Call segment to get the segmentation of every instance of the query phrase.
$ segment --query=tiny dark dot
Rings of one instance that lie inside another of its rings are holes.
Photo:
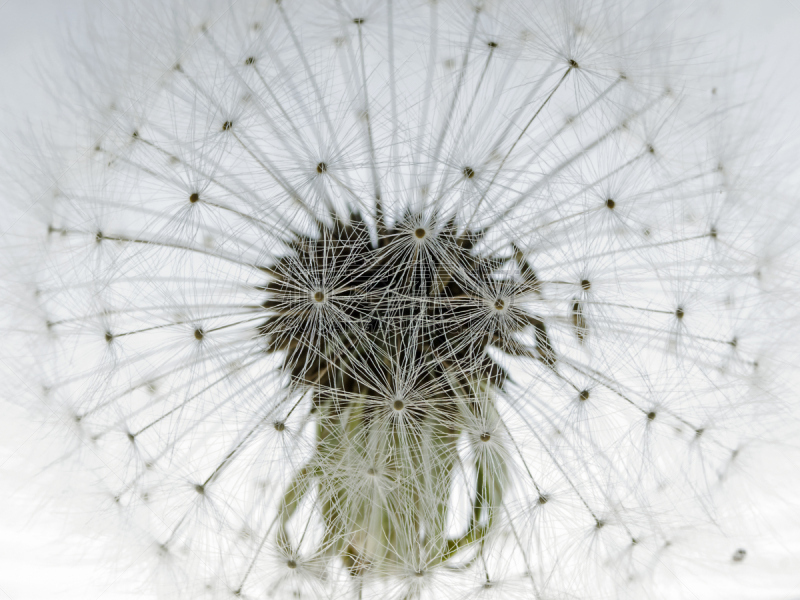
[[[632,545],[636,545],[638,544],[638,540],[635,538],[631,538],[631,543]]]
[[[287,559],[287,564],[288,568],[293,569],[295,569],[297,566],[296,560],[290,559],[288,561]]]
[[[654,146],[650,145],[647,146],[647,151],[651,154],[655,154],[655,150]]]
[[[470,179],[474,177],[475,173],[474,169],[468,166],[465,166],[462,171],[465,177]]]
[[[684,309],[682,307],[678,307],[675,312],[675,316],[680,320],[684,318],[685,313]]]
[[[619,79],[623,81],[627,80],[627,75],[624,73],[620,73],[619,78]]]
[[[571,69],[572,68],[576,69],[580,68],[578,63],[573,59],[569,59],[568,63]]]
[[[655,419],[656,417],[656,412],[655,412],[652,411],[647,414],[647,419],[651,421]]]
[[[739,562],[743,561],[746,556],[747,553],[745,549],[741,548],[738,548],[734,553],[731,559],[735,562]]]
[[[225,131],[227,131],[231,129],[233,125],[232,121],[225,121],[222,126],[222,130]]]
[[[127,434],[128,440],[132,443],[136,442],[135,441],[135,434],[134,434],[130,432]]]
[[[703,429],[705,428],[699,428],[695,430],[695,434],[697,438],[698,437],[702,436],[705,430]]]
[[[138,130],[134,130],[131,135],[133,139],[134,138],[135,139],[139,137],[139,133]]]
[[[545,504],[547,503],[549,499],[548,497],[544,495],[540,495],[538,498],[538,504],[541,505]]]
[[[728,344],[734,348],[736,348],[738,344],[738,340],[735,336]]]
[[[361,25],[364,23],[364,19],[362,18],[354,18],[353,21],[353,23],[357,25]]]
[[[417,228],[414,233],[415,237],[419,239],[423,239],[426,235],[426,232],[424,228]]]
[[[485,432],[480,435],[480,440],[485,443],[489,441],[491,439],[491,435],[487,432]]]
[[[245,59],[245,65],[250,65],[254,64],[256,60],[255,57],[251,56]]]
[[[367,470],[367,474],[371,476],[374,476],[375,474],[375,470],[373,467],[369,467]]]
[[[499,311],[504,309],[505,305],[505,303],[503,299],[497,299],[494,304],[495,309]]]
[[[113,340],[114,337],[112,333],[107,331],[105,333],[105,340],[108,344],[109,343]]]
[[[195,329],[194,334],[195,339],[199,341],[203,339],[204,338],[204,334],[203,330],[198,328],[199,329]]]
[[[613,199],[609,198],[608,198],[605,203],[605,205],[608,209],[612,209],[612,211],[615,207],[615,202]]]
[[[318,174],[321,174],[326,173],[327,169],[327,165],[325,162],[321,162],[316,166],[316,170]]]
[[[487,43],[488,47],[493,49],[498,47],[498,46],[497,42],[491,41],[490,41]]]
[[[591,287],[591,283],[588,279],[583,279],[581,282],[581,288],[585,291],[589,291]]]
[[[717,92],[717,88],[715,87],[713,87],[711,91],[712,95],[715,95]]]
[[[96,243],[100,243],[103,239],[104,237],[102,232],[97,232],[95,238]]]
[[[177,72],[182,72],[182,65],[178,62],[173,65],[173,70]]]
[[[420,571],[415,571],[415,576],[420,578],[424,576],[425,575],[425,571],[423,570],[418,570]]]
[[[717,233],[718,233],[715,227],[712,227],[709,232],[710,237],[714,238],[715,240],[717,237]]]
[[[201,484],[196,484],[194,487],[195,491],[199,494],[203,495],[205,491],[205,489],[203,485]]]
[[[280,421],[276,421],[273,426],[276,431],[281,432],[285,430],[285,424]]]
[[[399,411],[400,411],[404,408],[404,404],[403,401],[398,399],[394,401],[393,406],[394,410]]]
[[[314,300],[319,303],[323,302],[325,298],[325,294],[321,291],[316,291],[314,294]]]
[[[596,519],[596,529],[600,529],[604,527],[605,523],[604,521],[598,519],[597,521]]]
[[[589,399],[590,395],[590,391],[588,390],[582,390],[579,395],[579,400],[582,401],[586,401]]]
[[[190,195],[189,199],[191,203],[195,203],[199,201],[199,194],[196,192],[195,192]]]

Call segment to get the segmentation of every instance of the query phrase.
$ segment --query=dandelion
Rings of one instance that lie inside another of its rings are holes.
[[[742,180],[751,177],[744,148],[723,144],[730,111],[667,43],[658,18],[601,2],[261,2],[241,0],[200,15],[185,7],[154,8],[124,21],[132,30],[125,60],[114,50],[87,57],[72,73],[89,114],[86,152],[66,156],[68,168],[34,206],[40,253],[24,262],[36,325],[31,335],[46,405],[69,421],[80,440],[73,453],[103,456],[101,480],[119,511],[149,542],[153,560],[185,597],[601,597],[650,591],[655,567],[670,551],[674,532],[707,520],[714,484],[738,454],[747,432],[741,423],[769,393],[767,350],[778,329],[768,304],[770,267],[760,252],[771,217]],[[746,561],[746,548],[736,548],[731,561]]]

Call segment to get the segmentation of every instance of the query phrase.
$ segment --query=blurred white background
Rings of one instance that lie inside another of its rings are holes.
[[[36,506],[27,457],[41,450],[31,445],[41,443],[39,426],[3,404],[0,416],[0,600],[67,599],[108,600],[141,596],[130,583],[146,575],[140,566],[123,571],[112,569],[100,559],[104,548],[102,528],[95,527],[92,534],[84,533],[81,524],[93,521],[94,514],[73,515],[72,525],[66,525],[62,515],[31,508]],[[781,111],[774,142],[789,149],[786,157],[800,156],[800,144],[795,143],[800,133],[800,0],[695,0],[676,9],[675,28],[717,32],[721,52],[746,71],[756,67],[759,74],[753,95],[764,98],[766,106]],[[102,0],[0,0],[0,146],[15,148],[17,136],[31,124],[35,130],[49,119],[51,102],[43,91],[48,58],[58,52],[68,30],[93,12],[109,10]],[[794,600],[800,598],[800,542],[787,533],[782,547],[770,547],[772,556],[759,559],[758,552],[749,552],[748,559],[753,579],[749,588],[742,588],[742,597],[763,600]],[[682,596],[706,599],[719,597],[710,583],[726,575],[713,564],[708,572],[698,568],[678,584]],[[800,490],[800,477],[782,448],[763,455],[766,487],[785,477],[793,478],[794,489]],[[764,539],[780,538],[785,518],[788,532],[800,532],[797,516],[779,501],[770,519],[749,526],[765,533]],[[0,375],[14,377],[4,369],[0,355]],[[763,498],[777,500],[768,488]]]

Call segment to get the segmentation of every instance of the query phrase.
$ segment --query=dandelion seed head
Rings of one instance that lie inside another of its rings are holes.
[[[711,493],[705,488],[733,458],[744,434],[733,418],[753,409],[753,391],[766,398],[769,375],[755,374],[775,325],[768,307],[770,262],[759,246],[769,221],[760,200],[731,182],[747,169],[707,140],[722,124],[706,88],[700,98],[679,54],[661,57],[649,36],[632,30],[652,22],[607,3],[437,1],[414,6],[388,2],[242,2],[221,14],[188,14],[170,5],[156,8],[131,45],[131,66],[124,78],[98,55],[85,59],[105,93],[85,96],[91,148],[36,208],[38,252],[29,288],[42,348],[37,366],[55,412],[74,415],[75,428],[109,459],[107,482],[119,504],[154,514],[146,527],[186,578],[239,597],[439,597],[442,593],[492,597],[601,597],[647,580],[676,529],[692,527]]]

